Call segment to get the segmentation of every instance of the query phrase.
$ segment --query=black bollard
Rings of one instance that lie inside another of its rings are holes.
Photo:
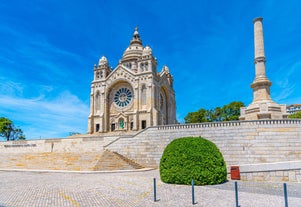
[[[192,185],[192,205],[196,204],[195,203],[194,190],[194,181],[193,178],[191,183]]]
[[[156,202],[157,201],[156,196],[156,178],[154,178],[154,202]]]
[[[285,203],[285,207],[288,207],[288,203],[287,192],[287,187],[286,183],[283,184],[284,190],[284,195]]]
[[[235,181],[235,195],[236,203],[236,207],[240,207],[238,204],[238,188],[237,181]]]

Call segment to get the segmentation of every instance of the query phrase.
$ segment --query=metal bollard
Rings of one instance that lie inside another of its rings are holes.
[[[196,204],[195,203],[194,189],[194,182],[193,178],[191,183],[192,187],[192,205]]]
[[[284,190],[284,195],[285,203],[285,207],[288,207],[288,203],[287,192],[287,187],[286,183],[283,184]]]
[[[157,200],[156,195],[156,178],[154,178],[154,202],[158,201]]]
[[[235,195],[236,203],[236,207],[240,207],[238,204],[238,185],[236,180],[235,182]]]

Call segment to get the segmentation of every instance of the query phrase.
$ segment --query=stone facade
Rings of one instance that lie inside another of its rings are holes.
[[[266,77],[266,69],[265,64],[266,60],[264,50],[263,29],[262,22],[262,18],[255,18],[254,21],[254,42],[255,56],[254,60],[255,66],[255,78],[251,86],[253,90],[253,100],[251,104],[247,107],[241,107],[241,113],[240,120],[247,120],[270,119],[281,119],[289,117],[286,111],[286,105],[284,104],[279,105],[272,100],[270,96],[270,87],[273,83]]]
[[[123,55],[116,68],[112,71],[107,59],[103,56],[99,61],[98,65],[94,65],[94,79],[91,86],[90,105],[90,114],[88,120],[88,133],[102,133],[115,131],[124,132],[137,131],[147,127],[168,124],[176,124],[176,112],[175,93],[173,87],[173,78],[167,66],[163,67],[160,73],[157,73],[157,59],[153,56],[152,49],[148,46],[143,47],[137,27],[136,27],[133,37]]]

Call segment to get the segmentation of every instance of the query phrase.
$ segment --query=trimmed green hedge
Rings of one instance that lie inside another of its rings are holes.
[[[165,149],[161,158],[160,163],[160,176],[162,181],[166,183],[179,184],[185,184],[190,185],[193,178],[195,185],[208,185],[219,184],[225,182],[227,178],[226,164],[225,163],[222,155],[218,149],[215,144],[201,137],[187,137],[185,138],[180,138],[172,141]]]

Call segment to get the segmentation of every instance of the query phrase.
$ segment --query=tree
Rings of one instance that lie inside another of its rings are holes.
[[[239,120],[240,112],[240,108],[245,106],[244,105],[244,104],[245,103],[237,101],[239,102],[232,102],[227,105],[224,105],[222,109],[223,113],[222,117],[222,121],[228,121],[235,120]]]
[[[288,116],[288,118],[295,119],[301,119],[301,111],[299,111],[295,113]]]
[[[186,124],[187,123],[193,123],[208,122],[207,116],[208,116],[207,110],[205,109],[200,109],[196,112],[192,112],[188,113],[188,114],[184,119]]]
[[[5,138],[7,140],[5,141],[16,140],[24,140],[26,139],[24,133],[23,135],[23,131],[19,128],[15,127],[12,121],[4,117],[0,117],[0,136]]]
[[[244,106],[243,102],[237,101],[235,101],[221,107],[217,107],[213,109],[207,110],[202,108],[195,112],[189,112],[185,118],[184,117],[185,123],[194,123],[209,122],[224,121],[239,120],[240,112],[240,108]]]

